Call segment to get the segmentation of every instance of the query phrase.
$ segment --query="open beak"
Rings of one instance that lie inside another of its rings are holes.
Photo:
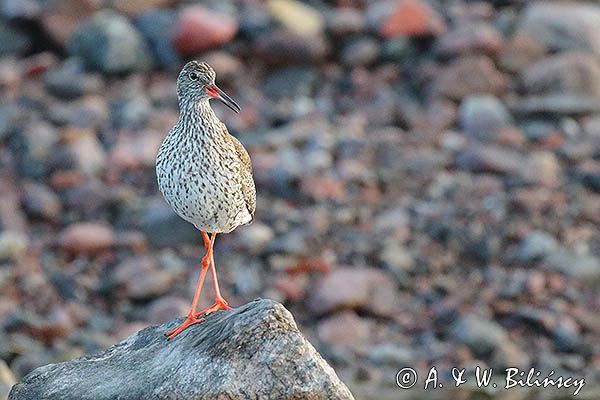
[[[223,91],[215,85],[211,85],[205,86],[205,90],[208,95],[219,100],[223,103],[229,108],[236,113],[239,113],[241,109],[239,105],[230,97]]]

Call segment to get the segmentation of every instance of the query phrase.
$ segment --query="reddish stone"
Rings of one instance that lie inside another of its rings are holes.
[[[201,6],[189,6],[181,10],[178,30],[173,39],[173,45],[180,54],[185,55],[193,55],[206,50],[217,47],[232,40],[238,29],[238,23],[234,18],[226,14],[215,12],[207,9]]]
[[[114,233],[111,227],[105,224],[96,222],[80,222],[72,224],[62,231],[58,240],[60,247],[67,251],[74,253],[96,253],[111,247],[115,241]]]
[[[317,334],[319,339],[325,344],[331,346],[354,346],[362,344],[368,341],[372,328],[368,322],[360,318],[353,311],[344,311],[320,322],[317,328]]]
[[[446,30],[446,25],[442,19],[432,8],[422,1],[418,0],[399,0],[391,14],[383,22],[379,29],[380,34],[387,38],[402,36],[410,37],[423,36],[436,36],[442,33]]]
[[[339,268],[318,281],[317,285],[311,292],[309,306],[314,313],[325,313],[340,309],[360,309],[379,316],[393,316],[398,309],[398,294],[393,279],[381,270],[370,268]]]
[[[42,24],[45,29],[56,42],[64,46],[81,23],[85,22],[88,18],[103,7],[103,2],[98,0],[57,0],[52,3],[52,7],[48,7],[47,11],[42,14]]]
[[[454,61],[447,66],[438,71],[435,84],[435,89],[441,94],[455,100],[459,100],[468,95],[486,93],[500,95],[505,91],[507,83],[506,76],[496,69],[494,62],[488,56],[464,56]]]

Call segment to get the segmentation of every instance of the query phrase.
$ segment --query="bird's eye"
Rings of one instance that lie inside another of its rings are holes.
[[[199,80],[198,79],[198,74],[194,72],[190,72],[189,74],[189,78],[193,81]]]

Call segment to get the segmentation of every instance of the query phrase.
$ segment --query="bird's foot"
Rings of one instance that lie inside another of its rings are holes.
[[[173,339],[182,332],[189,327],[193,325],[195,325],[204,322],[204,319],[199,317],[198,315],[188,315],[185,321],[178,327],[164,334],[168,338],[166,339],[171,340]]]
[[[196,314],[196,317],[205,316],[207,316],[217,311],[222,310],[233,310],[223,298],[217,298],[216,302],[210,307]]]

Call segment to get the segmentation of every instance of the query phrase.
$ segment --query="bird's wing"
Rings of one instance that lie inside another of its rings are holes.
[[[251,216],[254,216],[256,205],[256,192],[252,172],[253,172],[252,167],[251,160],[247,151],[239,141],[238,139],[231,135],[230,134],[231,141],[233,144],[238,157],[241,163],[242,189],[247,208]]]

